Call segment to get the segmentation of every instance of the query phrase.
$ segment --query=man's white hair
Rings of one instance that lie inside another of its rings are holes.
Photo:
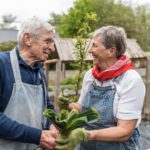
[[[49,32],[52,32],[54,35],[55,33],[54,27],[49,24],[49,23],[42,20],[36,17],[33,17],[33,18],[26,21],[22,23],[22,24],[18,33],[17,38],[17,43],[20,44],[22,42],[24,33],[28,33],[32,36],[36,38],[38,38],[38,36],[41,30],[45,30]]]

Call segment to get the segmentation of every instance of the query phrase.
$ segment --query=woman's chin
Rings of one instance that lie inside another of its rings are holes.
[[[93,60],[93,63],[94,65],[98,65],[98,62],[95,60]]]

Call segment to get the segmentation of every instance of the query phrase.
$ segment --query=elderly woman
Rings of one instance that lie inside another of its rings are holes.
[[[126,56],[124,54],[126,50],[126,35],[124,29],[119,27],[111,26],[105,26],[95,31],[93,38],[91,47],[90,47],[88,52],[92,54],[93,58],[94,67],[86,73],[84,77],[83,84],[80,97],[78,103],[70,103],[68,107],[70,109],[75,108],[81,111],[87,110],[92,107],[96,109],[100,115],[100,119],[96,123],[90,124],[85,127],[86,130],[82,129],[77,129],[70,135],[68,143],[64,143],[63,147],[70,149],[72,144],[76,144],[82,142],[79,146],[79,150],[139,150],[138,141],[140,136],[139,133],[138,128],[141,118],[142,107],[143,105],[145,93],[145,87],[141,78],[139,74],[135,71],[130,59]]]

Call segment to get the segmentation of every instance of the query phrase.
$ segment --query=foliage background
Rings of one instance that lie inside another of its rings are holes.
[[[74,3],[73,7],[69,9],[67,13],[58,14],[52,13],[50,16],[51,20],[50,18],[49,22],[56,27],[56,32],[62,37],[67,37],[67,38],[71,37],[76,37],[84,19],[85,15],[92,12],[96,14],[97,18],[96,17],[97,22],[93,24],[90,25],[91,31],[93,31],[98,28],[102,26],[109,25],[113,25],[120,26],[124,27],[127,33],[128,37],[128,38],[132,38],[136,39],[138,43],[144,51],[150,51],[150,5],[144,4],[146,5],[133,6],[129,1],[125,3],[125,1],[123,0],[75,0]],[[3,23],[0,24],[0,28],[9,28],[14,29],[16,28],[13,24],[17,17],[12,15],[13,14],[7,14],[2,17]],[[15,46],[14,42],[10,41],[5,43],[0,43],[0,51],[10,50],[11,49]]]
[[[13,41],[10,41],[6,42],[0,43],[0,51],[9,51],[15,47],[17,43],[18,42]]]
[[[69,11],[65,14],[54,14],[56,13],[51,14],[51,18],[53,18],[48,21],[55,26],[57,31],[61,37],[73,37],[77,36],[78,31],[81,26],[83,21],[86,14],[92,12],[96,14],[97,16],[97,21],[95,24],[91,24],[91,30],[93,31],[97,28],[107,25],[113,25],[120,26],[124,27],[127,33],[128,38],[135,38],[145,52],[150,50],[150,11],[147,10],[148,6],[144,5],[139,6],[135,7],[128,4],[123,3],[123,1],[119,0],[118,1],[114,0],[76,0],[73,7],[69,9]]]

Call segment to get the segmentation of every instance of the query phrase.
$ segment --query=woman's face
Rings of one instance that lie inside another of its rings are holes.
[[[92,45],[90,49],[89,47],[89,53],[91,53],[93,57],[93,64],[95,65],[99,65],[103,62],[108,61],[109,57],[108,58],[109,54],[109,49],[108,49],[102,44],[100,36],[97,36],[99,37],[95,37],[92,41]]]

